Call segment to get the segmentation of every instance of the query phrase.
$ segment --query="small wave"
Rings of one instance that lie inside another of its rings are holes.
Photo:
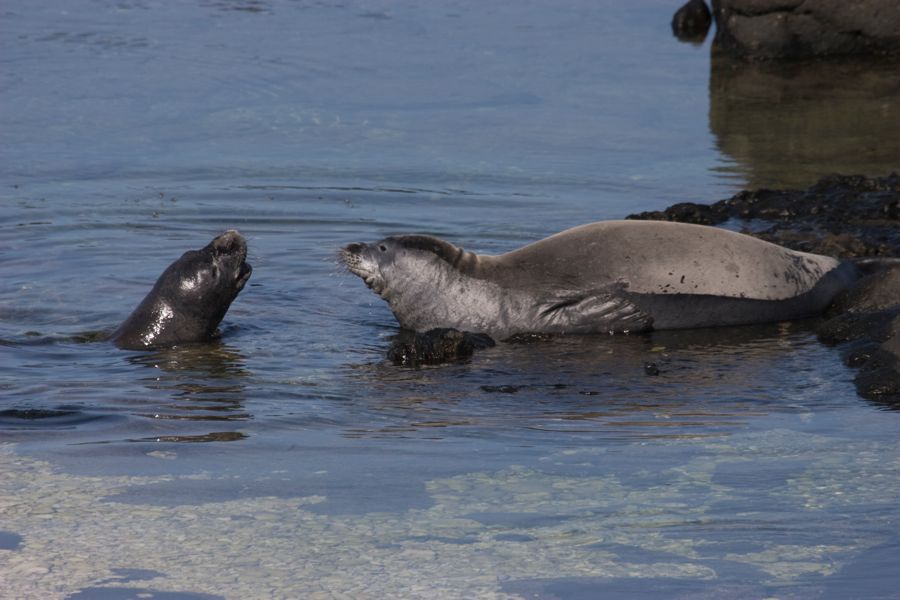
[[[88,412],[75,407],[60,407],[52,409],[26,407],[28,408],[11,408],[0,411],[0,428],[16,429],[31,428],[70,428],[93,422],[114,418],[113,415],[107,415]]]

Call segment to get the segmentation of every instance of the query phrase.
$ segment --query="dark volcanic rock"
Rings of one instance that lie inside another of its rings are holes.
[[[741,192],[728,199],[709,205],[686,203],[676,204],[662,211],[645,212],[628,216],[629,219],[662,220],[714,225],[733,219],[755,223],[753,235],[793,249],[843,257],[864,256],[900,256],[900,175],[895,173],[885,177],[869,178],[857,175],[850,176],[834,175],[824,178],[806,190],[773,190],[763,189]]]
[[[698,43],[704,40],[711,24],[711,13],[704,0],[689,0],[674,14],[671,24],[673,34],[681,41]]]
[[[388,351],[387,358],[396,365],[414,367],[446,363],[468,358],[477,350],[494,346],[496,342],[487,335],[462,332],[455,329],[441,328],[421,333],[403,330],[394,338]]]
[[[855,379],[857,389],[862,396],[882,403],[896,409],[900,409],[900,317],[895,317],[892,323],[893,331],[893,337],[879,348],[875,350],[861,368],[859,373]]]
[[[844,360],[848,365],[861,369],[854,380],[861,396],[900,408],[900,266],[888,266],[864,277],[837,298],[828,311],[832,317],[819,326],[817,332],[820,340],[832,344],[844,344]]]
[[[843,55],[880,55],[900,53],[900,4],[895,0],[816,0],[712,0],[713,12],[717,26],[715,45],[718,50],[750,59],[788,59]]]
[[[858,280],[855,285],[838,295],[829,309],[828,316],[835,316],[850,312],[875,312],[895,308],[900,302],[900,261],[896,264],[881,268],[875,267],[875,271]],[[863,267],[867,269],[874,267],[874,265]]]
[[[826,321],[819,329],[819,338],[828,343],[842,343],[845,361],[848,365],[860,369],[854,380],[859,394],[864,397],[900,409],[900,304],[893,308],[873,313],[847,313]]]

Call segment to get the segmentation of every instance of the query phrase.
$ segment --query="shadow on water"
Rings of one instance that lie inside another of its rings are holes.
[[[900,61],[829,60],[782,63],[747,63],[714,54],[711,67],[709,123],[719,151],[733,162],[717,170],[740,181],[742,187],[806,187],[828,173],[884,175],[900,167]]]
[[[377,417],[344,432],[350,437],[430,436],[440,438],[442,428],[467,428],[496,435],[560,434],[595,440],[598,433],[607,439],[695,438],[726,435],[747,425],[748,421],[771,412],[789,413],[807,410],[806,401],[822,409],[822,387],[830,384],[803,376],[821,369],[820,359],[830,351],[816,341],[808,322],[758,326],[659,332],[644,335],[559,337],[522,343],[505,343],[477,352],[472,359],[460,363],[417,369],[396,367],[383,360],[350,367],[350,378],[366,389],[367,410]]]

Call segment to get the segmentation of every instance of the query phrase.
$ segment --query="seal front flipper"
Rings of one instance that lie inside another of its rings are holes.
[[[622,289],[607,289],[600,290],[576,291],[559,294],[555,294],[553,298],[539,306],[538,311],[539,319],[544,323],[542,330],[566,333],[581,333],[604,332],[614,333],[647,331],[652,329],[653,319],[629,300]]]

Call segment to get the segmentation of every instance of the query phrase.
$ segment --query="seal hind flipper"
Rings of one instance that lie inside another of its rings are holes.
[[[557,295],[550,301],[541,305],[538,310],[541,319],[551,328],[559,331],[576,333],[590,331],[627,332],[645,331],[652,328],[653,318],[629,300],[627,296],[620,291],[603,289]]]

